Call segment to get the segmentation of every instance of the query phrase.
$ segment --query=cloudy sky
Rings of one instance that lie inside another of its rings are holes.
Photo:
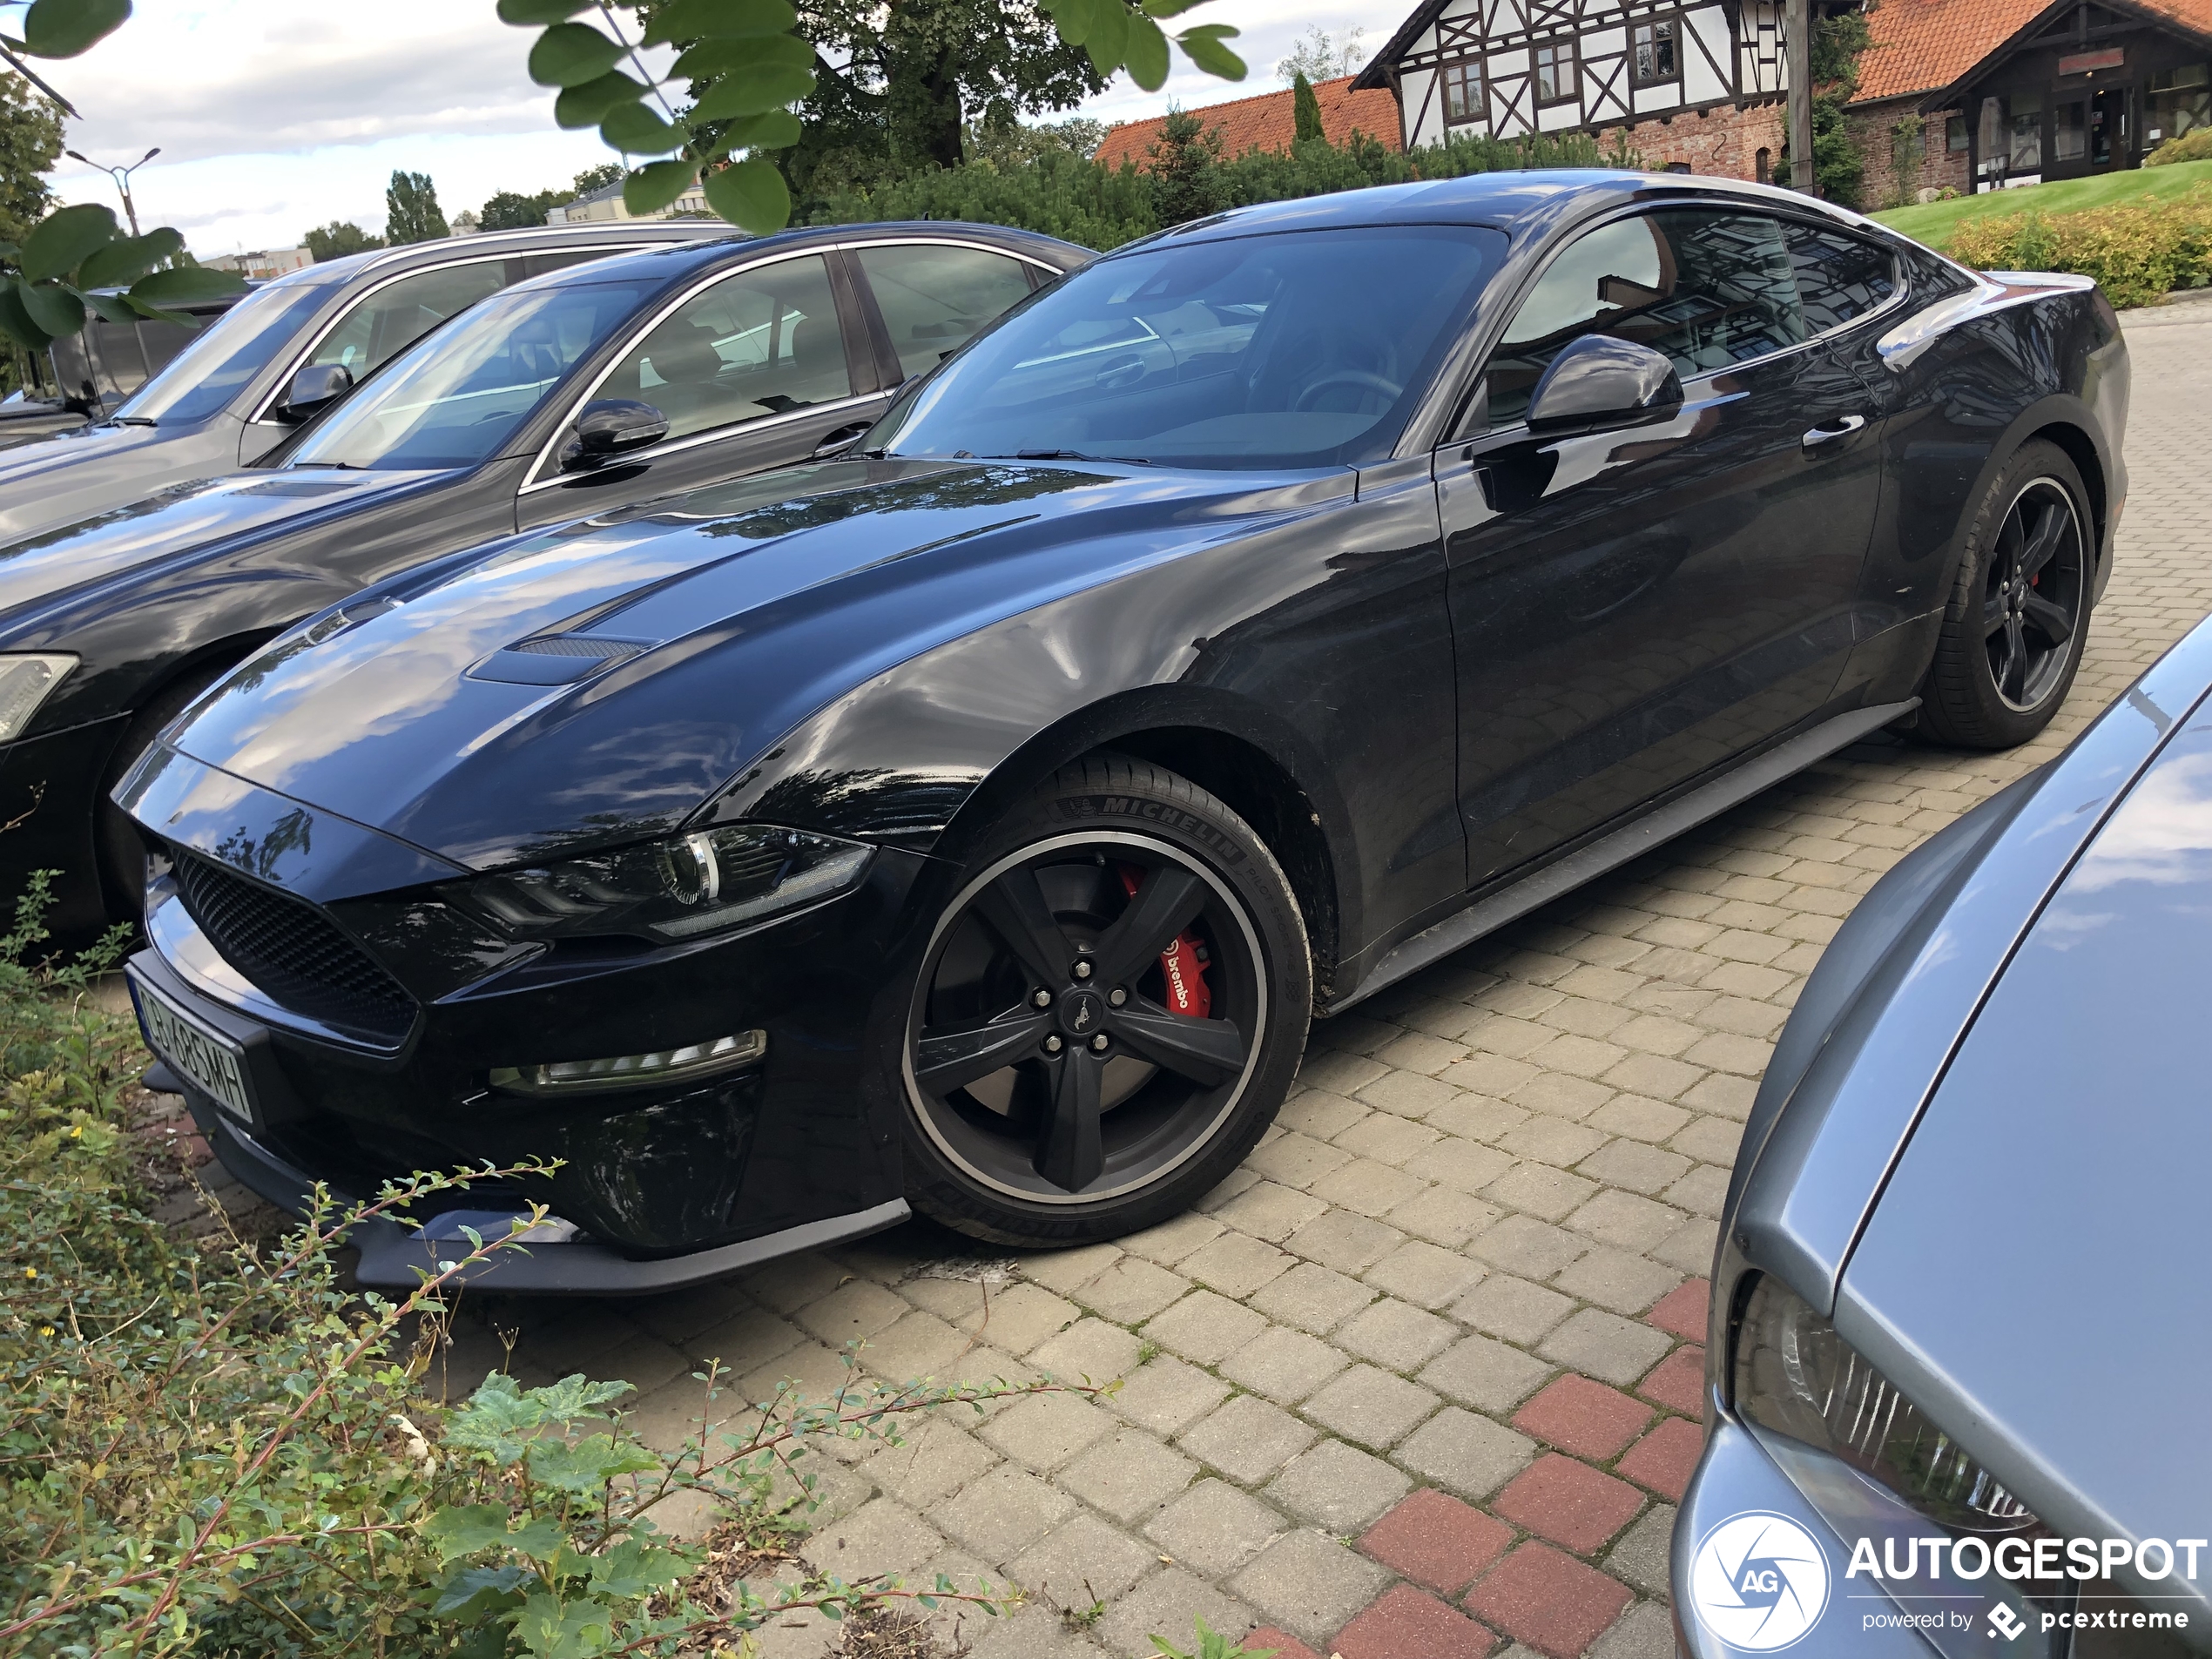
[[[490,0],[383,0],[373,6],[327,0],[156,0],[85,57],[47,66],[49,78],[84,115],[69,126],[69,145],[100,163],[130,162],[158,145],[163,153],[132,177],[142,223],[175,225],[200,256],[294,244],[307,228],[339,218],[381,231],[386,181],[395,168],[430,173],[448,218],[503,188],[528,192],[559,185],[609,155],[595,134],[561,132],[551,122],[551,96],[530,84],[523,69],[530,32],[499,24]],[[1143,94],[1123,78],[1082,112],[1116,121],[1274,88],[1273,64],[1306,30],[1364,28],[1370,50],[1387,36],[1408,0],[1377,7],[1372,0],[1211,0],[1203,17],[1238,25],[1251,77],[1235,88],[1195,72],[1184,61],[1160,95]],[[65,200],[117,200],[103,174],[64,158],[51,180]],[[21,11],[0,0],[0,28],[15,32]]]

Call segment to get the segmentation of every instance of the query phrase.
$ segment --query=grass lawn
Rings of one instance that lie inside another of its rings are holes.
[[[2033,209],[2052,213],[2107,206],[2150,195],[2163,199],[2187,193],[2199,184],[2212,183],[2212,159],[2110,173],[1883,211],[1871,216],[1928,246],[1943,250],[1959,226],[1968,219],[1995,214],[2010,215]]]

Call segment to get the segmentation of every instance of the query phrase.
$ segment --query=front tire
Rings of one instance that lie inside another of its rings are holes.
[[[1286,1096],[1303,1051],[1312,995],[1310,953],[1297,903],[1280,867],[1253,830],[1224,804],[1173,772],[1109,755],[1070,765],[991,828],[954,884],[922,957],[899,1049],[908,1201],[951,1228],[995,1243],[1050,1248],[1106,1240],[1178,1214],[1230,1173],[1258,1142]]]
[[[2039,439],[2025,444],[2001,467],[1969,526],[1936,650],[1925,683],[1919,733],[1931,742],[1966,748],[2003,749],[2026,742],[2047,727],[2069,691],[2082,653],[2089,617],[2094,543],[2087,495],[2074,463],[2057,445]]]

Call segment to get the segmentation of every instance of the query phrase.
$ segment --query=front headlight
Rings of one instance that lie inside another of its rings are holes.
[[[747,923],[841,894],[859,883],[873,854],[873,847],[816,833],[766,826],[738,825],[486,877],[461,887],[455,894],[518,936],[536,939],[624,934],[672,942]]]
[[[1826,1452],[1892,1492],[1938,1524],[1955,1531],[1997,1534],[2040,1525],[2033,1513],[1840,1337],[1832,1325],[1770,1275],[1760,1278],[1746,1305],[1735,1346],[1733,1390],[1737,1411],[1755,1424]]]
[[[0,741],[11,740],[22,733],[49,694],[76,665],[79,659],[72,654],[0,654]]]

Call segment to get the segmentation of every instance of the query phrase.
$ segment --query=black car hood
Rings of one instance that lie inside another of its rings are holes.
[[[2212,1420],[2204,1385],[2212,1371],[2212,716],[2200,710],[2176,732],[2057,887],[1971,1027],[1873,1212],[1842,1279],[1838,1328],[2059,1531],[2077,1536],[2181,1539],[2212,1537]],[[2198,1578],[2141,1584],[2141,1594],[2185,1596],[2195,1622],[2212,1615],[2212,1549],[2199,1554]]]
[[[65,592],[100,583],[138,569],[257,536],[306,515],[344,509],[451,475],[423,472],[255,469],[179,483],[89,518],[0,547],[0,617],[6,617]]]
[[[880,672],[979,628],[1228,537],[1312,497],[1315,479],[1156,472],[1141,467],[893,461],[843,461],[767,475],[536,536],[396,591],[405,603],[355,624],[311,623],[245,665],[170,735],[176,748],[206,765],[478,869],[662,832],[692,813],[804,716]],[[572,654],[583,641],[618,642],[631,655],[610,669]],[[539,656],[511,648],[554,636],[569,642]],[[580,662],[575,684],[543,684]],[[375,608],[351,601],[341,617]]]

